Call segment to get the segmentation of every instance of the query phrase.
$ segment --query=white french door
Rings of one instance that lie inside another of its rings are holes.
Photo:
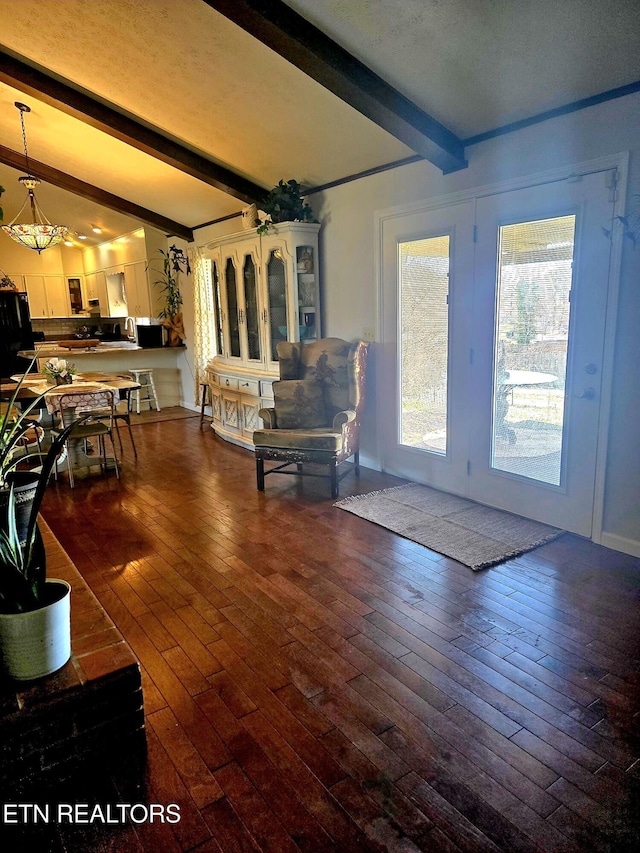
[[[386,219],[382,226],[383,359],[380,394],[391,403],[383,414],[383,463],[385,470],[588,536],[592,526],[610,247],[602,229],[611,225],[613,211],[606,171],[485,196],[457,204]]]
[[[384,354],[378,374],[381,380],[378,396],[383,405],[384,468],[393,473],[462,494],[467,492],[468,434],[465,426],[467,402],[465,394],[460,393],[461,386],[469,384],[468,342],[471,330],[472,290],[467,287],[473,276],[473,253],[467,249],[473,238],[474,220],[474,201],[467,202],[401,217],[385,223],[383,238],[383,278]]]

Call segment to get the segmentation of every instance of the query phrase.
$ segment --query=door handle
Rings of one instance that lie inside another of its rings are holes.
[[[594,388],[590,387],[583,390],[584,391],[577,396],[582,399],[593,400],[595,397],[595,392]]]

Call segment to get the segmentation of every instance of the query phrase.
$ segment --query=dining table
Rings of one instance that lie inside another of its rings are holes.
[[[82,372],[74,375],[71,383],[57,384],[48,377],[41,374],[17,374],[10,377],[12,382],[20,383],[20,390],[25,393],[17,398],[26,400],[41,397],[44,404],[42,411],[43,415],[41,424],[45,430],[45,434],[56,425],[56,421],[62,421],[58,399],[64,394],[105,389],[113,390],[116,404],[121,397],[128,399],[129,392],[140,387],[139,383],[126,374],[91,372]],[[65,470],[71,463],[74,469],[91,468],[100,464],[100,457],[89,455],[83,445],[83,441],[71,439],[67,442],[68,450],[64,458],[59,459],[58,470]],[[82,406],[67,408],[64,422],[69,423],[82,415]]]

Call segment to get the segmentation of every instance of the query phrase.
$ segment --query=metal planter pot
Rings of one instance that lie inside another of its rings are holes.
[[[11,678],[22,681],[35,679],[51,674],[65,665],[71,656],[70,621],[70,599],[71,587],[65,580],[49,579],[46,583],[48,603],[36,610],[14,614],[0,614],[0,670]]]

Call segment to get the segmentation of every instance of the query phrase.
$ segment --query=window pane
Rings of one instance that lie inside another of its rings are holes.
[[[561,479],[566,367],[569,331],[570,295],[574,247],[575,215],[522,223],[501,227],[499,248],[496,351],[495,355],[492,444],[492,467],[553,485],[560,485]]]
[[[400,379],[399,383],[401,399],[399,432],[401,444],[440,454],[447,453],[447,394],[448,344],[449,236],[440,236],[402,243],[399,247],[400,331]]]

